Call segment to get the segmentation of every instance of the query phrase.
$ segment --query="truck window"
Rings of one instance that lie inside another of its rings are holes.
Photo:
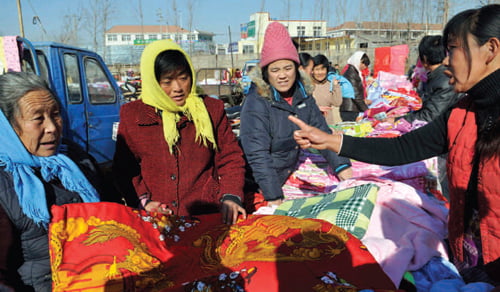
[[[115,103],[116,99],[116,95],[115,91],[103,69],[97,59],[86,57],[84,63],[86,76],[89,95],[89,99],[92,104]]]
[[[22,54],[21,67],[23,72],[34,73],[36,74],[35,69],[35,67],[33,57],[30,50],[28,49],[24,49]]]
[[[52,87],[52,84],[50,83],[48,67],[48,62],[46,57],[43,51],[39,50],[37,50],[36,53],[37,54],[40,68],[41,77]]]
[[[78,60],[76,55],[71,53],[65,53],[63,58],[64,62],[64,66],[65,78],[67,87],[68,95],[67,93],[69,103],[73,104],[82,102],[82,98],[80,77],[78,67]]]

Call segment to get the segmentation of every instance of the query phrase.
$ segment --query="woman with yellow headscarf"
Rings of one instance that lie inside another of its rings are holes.
[[[120,122],[113,167],[113,173],[117,187],[129,205],[163,213],[185,216],[221,212],[223,221],[229,224],[236,222],[239,213],[246,214],[242,206],[244,175],[244,161],[242,152],[225,114],[223,102],[209,97],[197,95],[194,69],[188,55],[176,44],[170,40],[160,40],[152,43],[145,48],[141,58],[142,94],[139,99],[121,106]]]

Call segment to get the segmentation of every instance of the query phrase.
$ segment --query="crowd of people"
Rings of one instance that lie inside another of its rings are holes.
[[[473,281],[478,279],[498,285],[500,272],[500,255],[498,226],[500,222],[500,206],[497,201],[500,191],[498,182],[500,143],[500,93],[498,84],[500,76],[500,5],[490,5],[482,8],[469,10],[459,13],[450,20],[443,31],[443,44],[448,54],[444,60],[445,72],[456,92],[465,93],[463,98],[440,114],[425,126],[395,139],[387,138],[372,139],[351,137],[340,133],[329,134],[311,126],[292,115],[288,118],[301,128],[293,133],[297,143],[304,148],[328,149],[342,156],[366,162],[387,165],[396,165],[417,161],[431,157],[448,153],[447,163],[450,197],[450,209],[448,227],[449,232],[448,236],[452,259],[466,281]]]
[[[130,207],[170,215],[191,216],[221,212],[223,223],[231,225],[263,205],[276,206],[284,201],[282,186],[295,169],[301,149],[316,148],[340,180],[352,179],[353,173],[350,159],[385,165],[398,165],[446,154],[446,169],[450,193],[449,232],[448,237],[452,260],[466,282],[482,281],[500,287],[500,186],[497,182],[500,170],[500,4],[460,12],[447,23],[442,36],[424,36],[419,47],[419,60],[429,73],[421,94],[424,101],[422,110],[400,117],[409,120],[424,119],[428,125],[396,138],[358,138],[331,131],[330,124],[354,120],[367,109],[365,74],[370,60],[365,52],[354,52],[343,71],[334,67],[324,55],[311,56],[297,51],[285,26],[277,22],[270,23],[265,32],[259,68],[252,70],[252,85],[241,109],[241,124],[239,141],[233,132],[222,101],[197,94],[194,68],[189,56],[172,40],[160,40],[147,45],[141,57],[142,92],[140,99],[122,105],[113,168],[113,177],[118,193]],[[52,286],[48,236],[51,206],[73,203],[99,202],[102,198],[99,176],[82,155],[77,155],[63,142],[61,109],[56,96],[42,78],[30,73],[7,73],[0,76],[0,204],[0,291],[51,291]],[[344,94],[337,78],[329,78],[330,73],[341,75],[352,84],[353,96]]]

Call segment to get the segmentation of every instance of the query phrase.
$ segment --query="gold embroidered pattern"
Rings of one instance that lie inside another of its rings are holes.
[[[194,246],[204,248],[201,261],[205,269],[211,269],[222,266],[233,267],[246,261],[250,258],[257,261],[305,261],[318,260],[325,255],[334,257],[346,249],[344,244],[349,238],[346,230],[333,226],[327,231],[322,230],[323,224],[320,220],[307,220],[284,216],[262,216],[248,219],[240,224],[228,227],[214,239],[207,233],[194,242]],[[324,248],[318,247],[324,244]]]
[[[55,251],[54,260],[52,264],[52,271],[58,270],[62,262],[62,253],[61,249],[63,241],[72,241],[84,233],[88,233],[88,237],[81,243],[87,246],[104,243],[119,237],[125,238],[134,248],[128,250],[128,254],[122,262],[116,262],[115,256],[113,263],[108,265],[107,274],[108,279],[118,278],[122,276],[120,270],[126,270],[136,274],[143,278],[138,280],[136,284],[138,288],[144,285],[151,285],[153,282],[158,289],[171,287],[173,283],[166,280],[164,274],[160,272],[161,262],[156,258],[151,256],[145,243],[140,241],[140,235],[136,230],[129,226],[113,220],[103,221],[95,217],[91,217],[86,221],[81,217],[76,218],[70,218],[66,221],[60,221],[52,224],[52,228],[51,245]],[[58,273],[53,273],[52,277],[54,287],[58,287],[61,281]],[[94,227],[92,230],[88,231],[90,227]]]

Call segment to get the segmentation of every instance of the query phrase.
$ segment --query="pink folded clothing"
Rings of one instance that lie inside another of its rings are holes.
[[[21,65],[20,61],[19,50],[17,42],[17,36],[5,36],[0,38],[0,63],[0,67],[4,68],[0,68],[2,72],[10,72],[14,71],[17,72],[21,71]]]
[[[302,150],[299,160],[297,168],[288,179],[283,186],[283,190],[286,200],[313,196],[319,194],[328,193],[334,191],[337,187],[339,180],[334,173],[322,155]],[[425,180],[427,176],[434,176],[437,169],[437,157],[425,160],[400,166],[384,166],[356,161],[352,161],[353,177],[358,179],[376,176],[393,180],[406,182],[421,192],[425,192]]]
[[[419,269],[433,257],[438,256],[447,259],[447,250],[444,241],[447,235],[447,227],[448,209],[444,202],[419,191],[408,185],[400,182],[374,177],[344,181],[339,183],[337,190],[348,188],[361,184],[372,183],[376,184],[379,188],[377,195],[377,200],[371,216],[369,225],[362,241],[394,283],[398,286],[405,272]]]

